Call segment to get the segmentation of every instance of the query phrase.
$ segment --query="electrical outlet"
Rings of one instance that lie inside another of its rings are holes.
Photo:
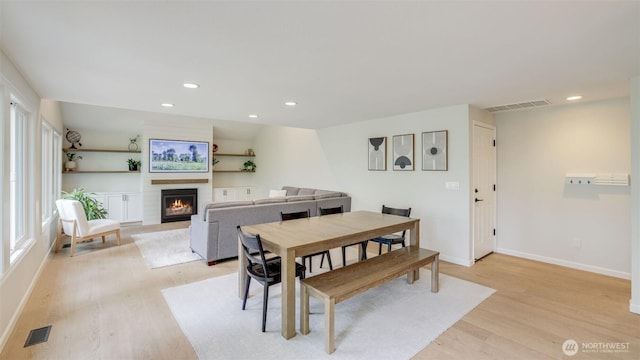
[[[572,240],[572,246],[577,249],[580,249],[582,244],[582,242],[580,238],[574,237]]]

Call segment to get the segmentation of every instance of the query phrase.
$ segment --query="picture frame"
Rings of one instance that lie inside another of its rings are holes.
[[[209,143],[200,141],[177,140],[155,139],[149,139],[149,173],[205,173],[209,172]]]
[[[387,171],[387,137],[375,137],[368,139],[368,171]]]
[[[448,171],[448,130],[444,130],[440,131],[422,132],[422,171]]]
[[[415,134],[405,134],[403,135],[397,135],[393,136],[393,171],[414,171],[414,152]]]

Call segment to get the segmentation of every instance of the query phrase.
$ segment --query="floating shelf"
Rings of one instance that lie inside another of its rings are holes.
[[[152,185],[169,184],[182,184],[203,183],[208,183],[208,179],[204,178],[206,179],[152,179],[151,182]]]
[[[64,171],[61,173],[66,174],[89,174],[91,173],[96,174],[103,173],[101,174],[108,173],[116,173],[120,174],[125,173],[140,173],[140,171],[131,171],[125,170],[127,171],[122,170],[124,171]]]
[[[141,151],[139,150],[133,151],[129,150],[117,149],[63,149],[63,151],[72,152],[105,152],[110,153],[108,152],[115,153],[141,153]]]
[[[255,153],[254,155],[241,154],[217,153],[213,153],[213,157],[220,156],[228,156],[245,157],[255,157]]]
[[[255,171],[251,171],[237,170],[213,170],[214,173],[255,173]]]

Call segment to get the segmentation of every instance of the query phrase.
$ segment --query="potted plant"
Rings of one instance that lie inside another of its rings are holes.
[[[141,161],[139,160],[135,160],[131,158],[130,157],[127,161],[129,169],[129,171],[138,171],[139,166],[141,166]]]
[[[107,219],[107,212],[102,205],[102,204],[92,197],[91,195],[96,195],[88,192],[83,188],[77,188],[70,192],[62,192],[62,198],[66,199],[70,199],[77,200],[82,204],[83,208],[88,220],[101,219]]]
[[[242,171],[251,172],[255,172],[255,171],[257,167],[255,163],[251,160],[247,160],[243,165]]]
[[[64,153],[67,159],[67,161],[64,166],[66,171],[74,171],[77,169],[77,165],[76,161],[82,159],[82,156],[78,155],[75,153],[69,152],[68,150],[64,150]]]

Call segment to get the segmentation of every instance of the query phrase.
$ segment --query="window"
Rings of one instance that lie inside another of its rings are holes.
[[[27,205],[29,200],[28,195],[29,179],[28,174],[30,157],[28,156],[27,147],[29,134],[28,113],[19,103],[12,102],[10,108],[10,177],[9,175],[10,186],[10,255],[24,246],[28,237],[28,214]]]
[[[61,164],[60,157],[61,135],[54,130],[48,123],[46,119],[42,119],[42,142],[41,146],[42,176],[41,207],[42,221],[43,225],[50,220],[53,215],[55,207],[55,201],[58,197],[59,190],[58,186],[59,182],[60,164]]]

